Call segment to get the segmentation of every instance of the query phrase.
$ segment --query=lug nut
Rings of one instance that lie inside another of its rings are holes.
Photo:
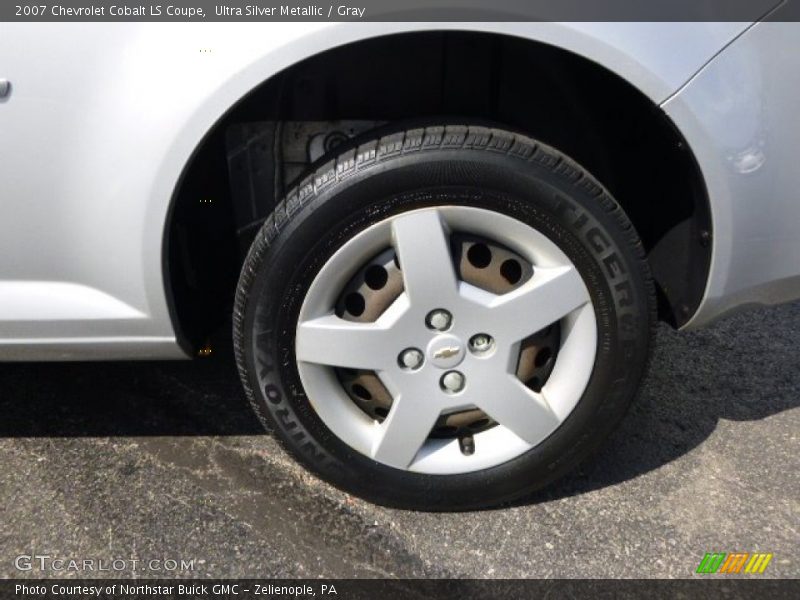
[[[449,371],[443,375],[440,381],[440,384],[443,390],[452,393],[457,393],[464,389],[466,381],[465,376],[461,373],[457,371]]]
[[[399,354],[398,361],[401,366],[411,370],[415,370],[422,366],[424,359],[424,355],[419,349],[413,348],[408,348]]]
[[[471,351],[475,353],[484,353],[488,351],[492,348],[494,342],[492,337],[487,334],[480,333],[475,335],[471,338],[469,343]]]
[[[426,325],[431,329],[441,331],[448,330],[452,322],[452,314],[443,309],[436,309],[429,313],[426,318]]]

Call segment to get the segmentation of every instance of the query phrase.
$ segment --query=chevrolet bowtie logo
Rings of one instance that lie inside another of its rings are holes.
[[[461,349],[457,346],[451,346],[442,348],[434,353],[434,358],[439,359],[444,359],[452,357],[458,354]]]

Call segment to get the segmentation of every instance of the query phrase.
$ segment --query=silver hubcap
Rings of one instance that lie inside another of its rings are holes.
[[[455,474],[496,466],[525,452],[547,438],[575,408],[588,382],[595,360],[597,337],[594,311],[584,282],[565,254],[547,237],[515,219],[484,209],[449,206],[412,211],[385,220],[356,235],[324,265],[310,287],[302,308],[296,334],[296,355],[300,377],[312,406],[332,432],[356,450],[388,466],[424,473]],[[452,249],[457,236],[496,241],[496,251],[469,240],[474,275],[467,277]],[[439,423],[465,414],[482,425],[472,432],[463,428],[449,437],[433,435]],[[351,289],[357,273],[365,286],[393,291],[372,304]],[[515,285],[504,288],[490,278],[490,266],[495,259],[502,261],[500,272]],[[379,273],[374,264],[361,276],[370,260],[390,266],[394,256],[396,266]],[[540,342],[558,327],[557,348]],[[353,398],[372,402],[367,412]],[[529,376],[541,367],[547,378]],[[347,386],[343,384],[342,372],[348,372]]]

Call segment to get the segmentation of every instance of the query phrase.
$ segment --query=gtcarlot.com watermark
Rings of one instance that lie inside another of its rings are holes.
[[[146,571],[159,573],[188,572],[194,571],[196,566],[195,559],[154,558],[150,559],[130,558],[85,558],[61,557],[35,553],[17,555],[13,562],[16,569],[23,572],[42,572],[55,573],[88,572],[113,573],[118,572],[142,572]]]

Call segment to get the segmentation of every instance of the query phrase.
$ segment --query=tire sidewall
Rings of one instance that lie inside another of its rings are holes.
[[[253,263],[244,266],[252,269],[242,325],[246,386],[257,413],[279,436],[286,447],[309,468],[336,485],[383,504],[422,508],[470,508],[512,500],[552,481],[593,450],[621,418],[636,391],[648,358],[652,310],[648,276],[635,247],[635,233],[611,198],[598,186],[570,180],[549,167],[503,154],[465,150],[444,150],[393,158],[360,170],[323,188],[293,213]],[[456,475],[431,475],[408,472],[380,464],[347,446],[325,426],[313,409],[300,382],[293,350],[297,320],[306,291],[324,263],[348,240],[371,225],[406,211],[441,205],[471,206],[497,211],[522,221],[550,238],[568,256],[583,277],[594,305],[598,336],[595,366],[584,394],[571,414],[546,440],[520,456],[492,468]]]

